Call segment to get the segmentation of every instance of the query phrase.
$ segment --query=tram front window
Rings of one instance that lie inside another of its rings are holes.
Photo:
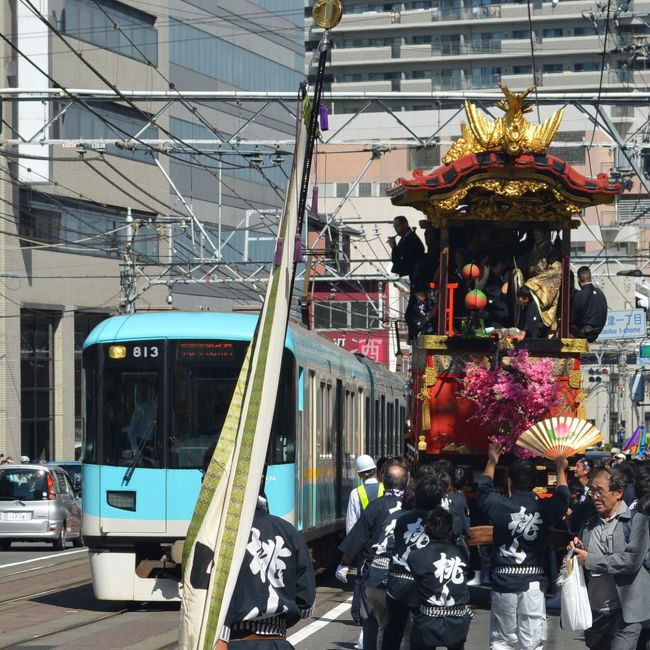
[[[169,356],[176,361],[172,362],[171,397],[173,409],[170,415],[170,426],[169,467],[179,469],[202,468],[205,451],[219,435],[223,426],[241,368],[247,342],[185,341],[176,344],[175,351]]]
[[[159,413],[159,397],[160,381],[159,372],[155,370],[139,371],[116,368],[108,368],[106,374],[104,408],[103,463],[111,465],[129,465],[139,453],[141,465],[147,467],[162,467],[163,447],[161,420]]]

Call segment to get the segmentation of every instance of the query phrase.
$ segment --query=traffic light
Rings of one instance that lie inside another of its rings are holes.
[[[589,376],[588,381],[592,383],[597,383],[602,381],[608,376],[609,372],[608,368],[600,367],[596,367],[588,369],[588,374]]]

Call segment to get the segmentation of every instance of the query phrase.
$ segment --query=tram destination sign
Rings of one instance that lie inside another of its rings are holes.
[[[598,338],[600,340],[638,339],[646,337],[646,312],[642,309],[630,309],[626,310],[608,310],[606,323]]]

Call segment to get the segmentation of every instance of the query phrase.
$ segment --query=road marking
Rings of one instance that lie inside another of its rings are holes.
[[[338,605],[317,620],[313,622],[287,638],[288,642],[295,645],[301,642],[324,627],[328,624],[336,619],[351,608],[352,596],[348,600]]]
[[[79,550],[73,550],[61,552],[57,554],[53,555],[49,555],[18,562],[6,564],[1,564],[0,569],[12,567],[31,563],[55,558],[58,558],[74,554],[87,553],[87,549],[81,549]]]

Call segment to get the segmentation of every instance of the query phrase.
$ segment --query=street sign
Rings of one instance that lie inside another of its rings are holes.
[[[598,340],[608,340],[629,339],[644,338],[646,335],[646,312],[642,309],[631,309],[629,310],[609,310],[605,326],[599,336]]]
[[[649,363],[650,361],[650,345],[640,345],[639,352],[639,357],[642,359],[647,359]]]

